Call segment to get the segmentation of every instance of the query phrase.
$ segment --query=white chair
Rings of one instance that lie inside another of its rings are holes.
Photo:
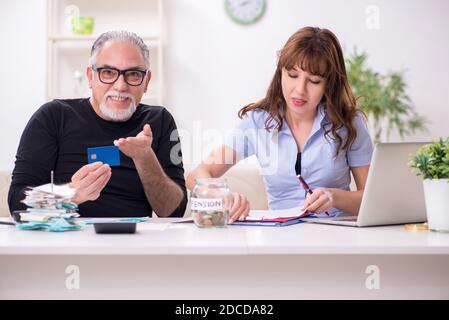
[[[11,172],[9,171],[0,171],[0,217],[7,217],[10,215],[7,200],[8,192],[11,181]]]
[[[236,192],[245,195],[248,199],[252,209],[264,210],[268,209],[268,202],[263,179],[260,173],[260,169],[257,165],[239,164],[230,169],[222,178],[226,178],[231,192]],[[188,192],[189,197],[189,201],[186,208],[185,217],[190,216],[190,192]],[[185,176],[187,178],[188,173],[194,168],[186,167]]]

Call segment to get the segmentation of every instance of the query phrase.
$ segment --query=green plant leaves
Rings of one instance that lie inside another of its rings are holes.
[[[410,157],[409,166],[414,169],[415,173],[420,176],[423,176],[423,179],[449,179],[449,136],[445,139],[441,138],[437,141],[426,145],[419,149],[418,152]]]
[[[427,120],[416,113],[411,105],[411,101],[406,92],[407,86],[403,78],[403,72],[391,72],[384,75],[378,73],[366,66],[367,53],[362,53],[358,54],[356,48],[346,61],[348,78],[350,85],[358,99],[360,107],[367,115],[372,124],[374,131],[374,143],[380,142],[383,128],[386,127],[386,137],[388,139],[392,131],[397,131],[401,138],[417,131],[427,131],[426,126]]]

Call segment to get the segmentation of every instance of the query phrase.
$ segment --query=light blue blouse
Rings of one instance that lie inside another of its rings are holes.
[[[296,142],[286,121],[285,120],[282,130],[271,129],[265,130],[265,122],[269,115],[265,110],[252,110],[247,113],[241,121],[225,139],[225,144],[236,151],[239,156],[243,159],[252,155],[256,156],[261,166],[269,202],[270,209],[284,209],[301,207],[306,197],[305,191],[296,176],[295,167],[298,150]],[[360,113],[355,117],[354,124],[357,130],[357,137],[349,150],[342,150],[336,158],[337,140],[333,139],[331,133],[324,135],[324,128],[329,128],[330,124],[324,105],[319,105],[311,133],[302,151],[301,166],[301,175],[313,190],[319,187],[349,190],[350,180],[350,167],[356,167],[370,165],[373,147],[364,117]],[[338,132],[344,141],[347,135],[346,128],[341,128]],[[328,214],[335,216],[341,214],[340,210],[333,208]],[[274,128],[276,124],[274,120],[270,126]]]

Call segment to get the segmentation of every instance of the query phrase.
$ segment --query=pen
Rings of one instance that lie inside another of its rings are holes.
[[[51,171],[51,192],[53,192],[54,178],[54,173],[52,169]]]
[[[297,177],[306,191],[307,193],[312,194],[313,194],[313,192],[309,186],[305,181],[300,174],[298,175],[297,176]],[[329,216],[329,214],[326,210],[325,213],[325,214]]]
[[[11,222],[10,222],[0,221],[0,225],[13,225],[14,227],[15,223]]]

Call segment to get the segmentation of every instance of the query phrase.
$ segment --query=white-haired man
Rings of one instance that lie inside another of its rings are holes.
[[[113,31],[102,34],[93,44],[87,74],[92,94],[91,98],[52,101],[42,106],[31,118],[22,135],[16,158],[8,199],[10,211],[24,209],[24,205],[20,202],[24,197],[24,189],[29,186],[34,186],[50,182],[50,172],[54,170],[54,182],[59,183],[69,182],[77,191],[72,201],[78,204],[80,215],[86,217],[123,217],[151,216],[153,210],[160,217],[182,216],[186,206],[186,192],[181,154],[174,119],[165,108],[140,104],[141,99],[148,86],[151,76],[149,69],[149,50],[140,37],[127,31]],[[115,167],[99,162],[87,164],[87,148],[114,145],[120,149],[120,166]]]

